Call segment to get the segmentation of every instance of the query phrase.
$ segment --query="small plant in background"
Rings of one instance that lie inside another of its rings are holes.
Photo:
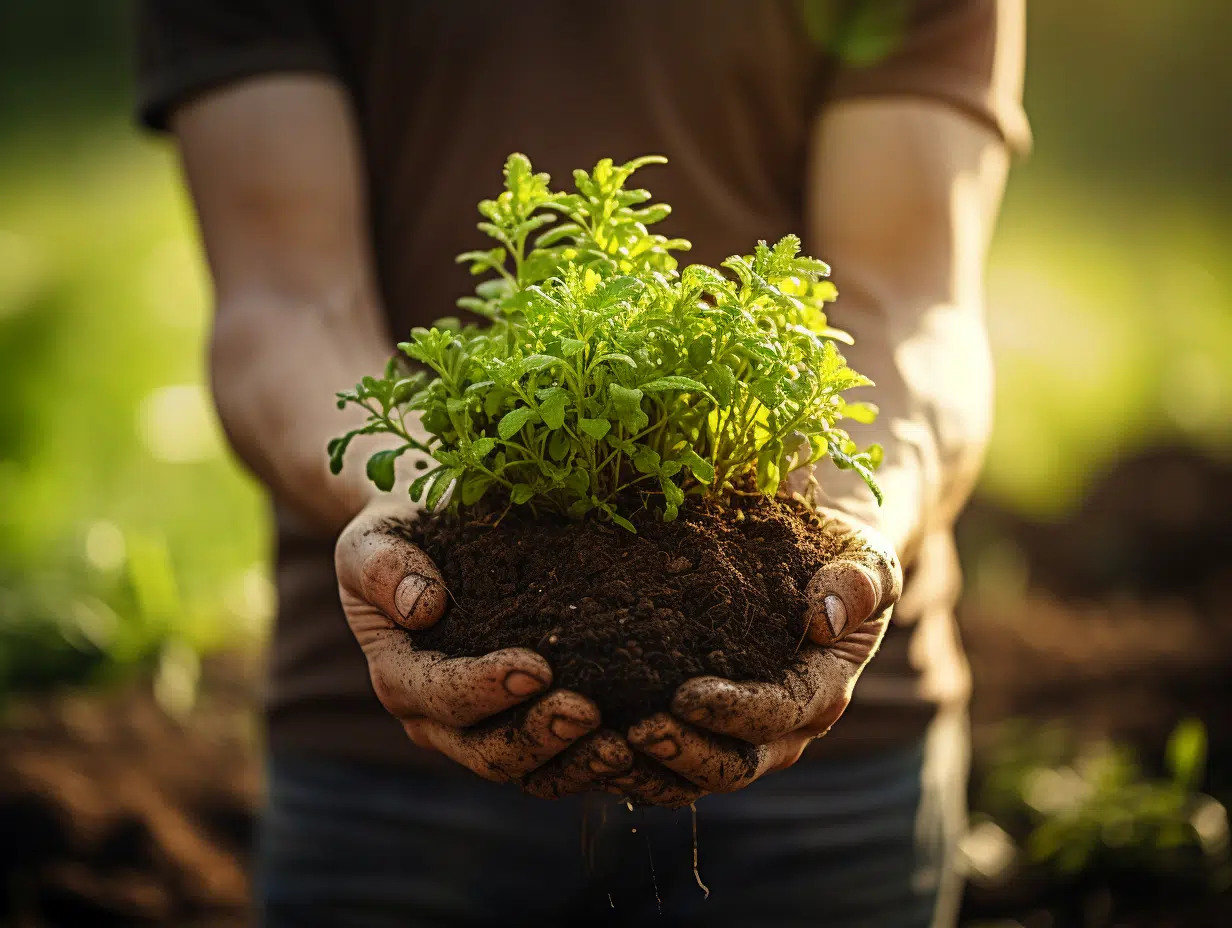
[[[872,383],[848,367],[834,343],[850,338],[828,326],[823,306],[837,295],[823,262],[801,255],[799,239],[789,236],[723,262],[724,271],[694,263],[679,271],[675,254],[690,244],[648,231],[671,212],[666,204],[647,205],[649,192],[624,186],[636,169],[666,160],[648,156],[618,166],[605,158],[590,172],[574,172],[575,193],[556,193],[523,155],[513,154],[505,164],[505,192],[480,204],[481,228],[497,246],[459,256],[477,276],[490,275],[458,305],[487,321],[482,328],[444,319],[398,346],[421,369],[408,373],[392,361],[383,378],[367,377],[353,390],[339,394],[339,407],[357,403],[370,414],[365,425],[330,443],[331,466],[336,474],[353,435],[390,432],[404,444],[371,456],[366,473],[383,490],[393,487],[395,460],[409,449],[425,452],[436,462],[411,484],[411,496],[434,510],[452,487],[451,506],[471,506],[486,498],[575,518],[595,513],[632,531],[621,497],[636,493],[670,522],[688,494],[720,499],[751,484],[772,496],[790,471],[829,456],[838,467],[855,469],[881,499],[872,472],[880,460],[881,448],[859,449],[837,423],[844,418],[871,422],[875,408],[843,399],[843,391]],[[406,423],[416,413],[429,437],[421,442]]]
[[[1229,884],[1229,829],[1226,809],[1217,799],[1199,792],[1206,760],[1206,735],[1202,723],[1188,719],[1175,727],[1164,754],[1170,776],[1165,779],[1148,779],[1128,748],[1103,741],[1073,754],[1055,732],[1027,738],[1006,738],[983,785],[979,807],[984,814],[1003,827],[1001,842],[1010,844],[1009,832],[1022,837],[1020,850],[984,854],[1007,871],[1015,856],[1025,865],[1051,870],[1067,880],[1091,872],[1133,873],[1183,877],[1186,882],[1205,883],[1210,890],[1224,890]],[[982,875],[993,885],[1006,877],[1006,873],[983,873],[976,860],[977,879]],[[986,823],[983,844],[991,849]]]

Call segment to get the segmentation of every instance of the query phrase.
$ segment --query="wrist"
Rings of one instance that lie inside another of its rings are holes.
[[[828,462],[821,462],[803,474],[804,488],[793,485],[792,489],[799,491],[815,505],[841,512],[881,534],[904,562],[908,559],[908,552],[914,549],[922,521],[922,503],[924,486],[918,471],[908,467],[883,465],[875,475],[885,500],[880,506],[871,491],[857,473],[838,469]]]

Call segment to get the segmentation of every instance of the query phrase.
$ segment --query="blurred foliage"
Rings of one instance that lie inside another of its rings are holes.
[[[95,677],[138,663],[158,661],[168,679],[191,678],[188,653],[259,632],[270,609],[264,509],[256,486],[229,461],[203,385],[207,287],[186,201],[168,147],[131,129],[128,8],[108,0],[0,0],[0,396],[0,676],[0,689]],[[1222,454],[1232,447],[1232,220],[1228,208],[1231,123],[1222,116],[1232,88],[1232,62],[1222,44],[1232,30],[1232,5],[1219,0],[1172,4],[1129,0],[1118,4],[1031,4],[1028,98],[1036,139],[1035,154],[1016,168],[990,266],[990,316],[1000,382],[997,426],[983,490],[1013,506],[1047,516],[1073,505],[1094,469],[1142,444],[1179,438]]]
[[[963,844],[962,853],[968,874],[978,888],[999,888],[1008,899],[1005,887],[1037,885],[1042,879],[1062,894],[1064,887],[1116,886],[1142,898],[1191,900],[1215,897],[1232,887],[1228,811],[1217,799],[1199,792],[1206,760],[1206,730],[1194,719],[1177,724],[1164,755],[1165,777],[1149,777],[1129,748],[1104,741],[1078,743],[1067,729],[1053,725],[1035,728],[1022,721],[1005,724],[999,744],[986,759],[987,771],[976,803],[975,824]]]
[[[1088,742],[1078,747],[1065,729],[1054,726],[1024,732],[1021,725],[1010,725],[989,759],[990,774],[984,779],[977,809],[1022,836],[1026,861],[1070,875],[1096,864],[1108,869],[1184,872],[1210,879],[1213,889],[1222,889],[1228,878],[1229,835],[1227,813],[1218,801],[1199,792],[1206,761],[1206,733],[1200,721],[1187,720],[1178,724],[1169,740],[1165,756],[1166,778],[1148,778],[1130,748],[1104,741]]]
[[[0,387],[6,400],[0,406],[0,692],[108,677],[136,664],[184,662],[183,653],[261,634],[272,598],[266,573],[265,515],[259,491],[229,460],[202,382],[207,287],[186,201],[166,149],[136,135],[127,124],[122,21],[106,3],[67,5],[0,3],[0,87],[4,96],[0,132]],[[36,22],[47,30],[74,25],[54,41],[23,43],[13,28]]]

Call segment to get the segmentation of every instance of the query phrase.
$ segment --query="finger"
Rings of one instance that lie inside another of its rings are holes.
[[[636,804],[673,808],[685,807],[705,795],[705,790],[651,759],[635,755],[632,770],[627,774],[607,780],[604,787],[606,791]]]
[[[624,738],[613,730],[600,730],[576,743],[530,774],[522,784],[524,791],[539,798],[554,799],[589,791],[603,789],[605,780],[627,773],[633,764],[633,753]]]
[[[840,556],[820,569],[806,586],[807,601],[806,617],[808,637],[816,644],[829,645],[852,633],[868,620],[880,616],[893,606],[902,593],[902,571],[897,557],[888,543],[878,532],[857,524],[845,515],[827,510],[827,530],[838,530],[849,536],[849,546]]]
[[[879,577],[859,562],[843,559],[830,562],[821,568],[810,580],[805,591],[808,604],[805,615],[809,639],[818,645],[830,645],[857,628],[877,611],[883,598],[882,586]]]
[[[594,703],[579,694],[564,690],[556,690],[538,700],[519,719],[477,729],[456,728],[428,719],[414,719],[403,723],[408,734],[417,745],[442,753],[486,779],[502,782],[520,779],[598,727],[601,715]]]
[[[845,708],[863,662],[851,662],[848,649],[859,645],[870,633],[880,635],[872,629],[876,622],[854,634],[854,640],[833,648],[803,647],[781,683],[736,682],[713,676],[695,677],[676,689],[671,706],[672,714],[688,723],[753,744],[767,744],[793,731],[802,730],[813,736],[822,734],[834,723]]]
[[[467,727],[548,690],[552,680],[550,665],[540,654],[525,648],[510,648],[477,657],[450,658],[440,652],[416,650],[408,635],[400,629],[390,628],[374,634],[364,647],[374,692],[386,710],[402,720],[425,717],[448,726]]]
[[[753,745],[736,739],[704,732],[682,723],[667,713],[660,713],[630,727],[627,738],[633,748],[646,754],[708,792],[723,793],[743,788],[769,771],[788,766],[796,761],[811,737],[801,732],[793,733],[764,745]]]
[[[420,630],[431,626],[444,614],[447,598],[446,587],[438,569],[423,551],[405,539],[408,522],[380,510],[366,510],[344,530],[335,548],[335,565],[344,607],[358,637],[371,624],[373,608],[387,620],[409,630]]]

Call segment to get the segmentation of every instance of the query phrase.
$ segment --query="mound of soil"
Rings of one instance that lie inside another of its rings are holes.
[[[416,644],[455,656],[476,656],[504,647],[525,646],[544,654],[554,670],[554,683],[595,699],[607,724],[620,728],[668,707],[673,689],[690,677],[712,674],[739,681],[778,681],[804,640],[805,584],[825,562],[843,553],[852,542],[821,530],[822,519],[794,500],[739,495],[731,505],[703,504],[687,507],[675,522],[665,523],[644,509],[632,518],[638,534],[608,524],[494,514],[461,523],[445,515],[410,528],[410,538],[439,565],[453,600],[446,615],[434,628],[416,635]]]

